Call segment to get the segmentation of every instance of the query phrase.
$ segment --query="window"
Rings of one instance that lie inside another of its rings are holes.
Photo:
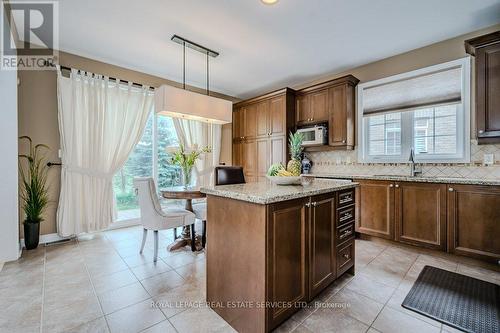
[[[152,111],[140,140],[130,155],[126,163],[115,175],[113,179],[113,186],[118,214],[117,221],[136,219],[140,216],[138,203],[133,184],[134,177],[154,177],[158,189],[181,184],[181,174],[179,168],[170,164],[169,157],[166,151],[166,147],[178,145],[177,135],[171,117],[156,114]]]
[[[469,99],[470,61],[468,57],[459,60],[375,81],[358,85],[358,118],[362,120],[358,123],[359,143],[359,161],[364,162],[382,163],[386,162],[403,163],[408,161],[410,150],[414,148],[416,161],[425,163],[470,162]]]

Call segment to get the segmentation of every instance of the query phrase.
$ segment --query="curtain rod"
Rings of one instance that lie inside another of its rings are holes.
[[[122,83],[128,84],[128,81],[118,79],[113,77],[109,77],[109,79]],[[60,69],[63,70],[71,71],[73,68],[65,66],[59,65]],[[142,87],[146,85],[143,84],[137,83],[136,82],[132,82],[132,86],[138,87]],[[53,67],[57,67],[56,66],[55,64],[49,64],[49,66]],[[150,86],[149,89],[153,91],[155,90],[155,88]],[[77,69],[77,70],[81,71],[78,69]]]

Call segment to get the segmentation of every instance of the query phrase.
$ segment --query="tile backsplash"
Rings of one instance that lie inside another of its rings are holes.
[[[477,179],[500,179],[500,144],[490,145],[477,145],[477,141],[471,140],[471,162],[466,164],[462,163],[442,163],[434,164],[426,163],[422,165],[423,176],[436,177],[453,177]],[[323,173],[353,175],[409,175],[409,164],[405,163],[357,163],[357,150],[347,151],[309,152],[306,154],[313,164],[311,173]],[[494,154],[495,165],[483,166],[483,154]]]

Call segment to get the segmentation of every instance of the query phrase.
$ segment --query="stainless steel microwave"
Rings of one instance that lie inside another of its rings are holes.
[[[313,127],[300,128],[296,131],[302,133],[303,137],[303,141],[302,146],[315,146],[326,145],[328,142],[327,126],[315,126]]]

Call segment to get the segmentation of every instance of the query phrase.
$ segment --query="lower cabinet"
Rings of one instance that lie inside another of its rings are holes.
[[[357,210],[356,219],[356,231],[360,233],[384,238],[413,245],[484,259],[495,262],[500,260],[500,195],[500,186],[452,185],[434,183],[366,180],[354,180],[360,184],[356,191]]]
[[[388,239],[394,239],[394,183],[390,181],[356,180],[360,185],[356,192],[357,211],[356,228],[357,232]]]
[[[394,185],[395,191],[395,240],[401,242],[435,249],[446,250],[446,185],[442,184],[407,182],[399,182]]]
[[[448,185],[448,199],[447,203],[448,219],[448,250],[453,253],[489,260],[495,262],[500,261],[500,186],[455,185]]]
[[[330,194],[313,198],[311,203],[310,214],[310,267],[309,272],[310,290],[311,298],[318,294],[336,278],[336,265],[335,242],[335,197]]]
[[[354,212],[349,220],[340,220],[340,211],[345,211],[346,205],[337,205],[338,196],[344,192],[335,192],[327,194],[284,202],[270,205],[268,209],[267,226],[267,271],[266,275],[267,283],[267,299],[273,305],[268,312],[268,326],[271,330],[280,324],[298,310],[301,303],[310,301],[343,273],[354,268]],[[349,203],[354,209],[354,189],[343,191],[350,192],[352,199]]]

